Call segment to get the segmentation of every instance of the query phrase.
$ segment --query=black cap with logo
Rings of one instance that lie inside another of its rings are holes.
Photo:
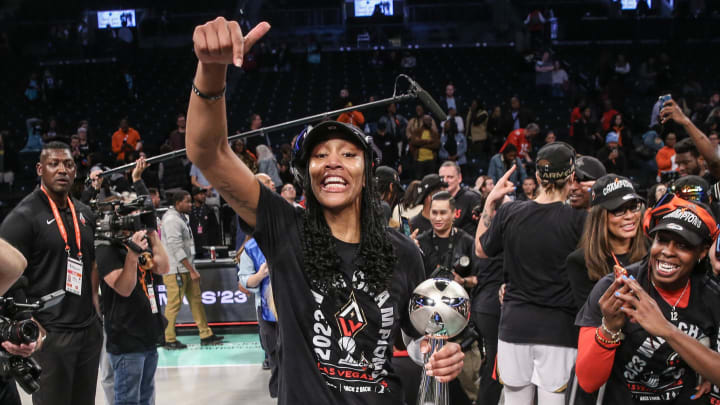
[[[604,166],[599,160],[591,156],[581,156],[576,159],[575,167],[576,177],[577,181],[594,181],[607,174],[606,168]]]
[[[439,188],[448,188],[448,183],[444,182],[441,177],[437,174],[429,174],[424,176],[418,189],[418,197],[415,202],[416,205],[421,204],[430,192]]]
[[[649,231],[649,235],[653,236],[657,231],[665,231],[673,233],[679,236],[686,241],[692,246],[699,246],[705,243],[712,243],[713,238],[711,231],[703,221],[692,209],[684,208],[678,208],[664,215],[659,219],[654,227]],[[697,206],[709,213],[709,208],[702,203],[698,203]]]
[[[575,171],[575,163],[576,153],[573,147],[564,142],[553,142],[542,147],[538,152],[536,162],[537,172],[541,180],[547,180],[552,181],[565,179]]]
[[[624,177],[611,173],[597,179],[592,188],[591,201],[591,206],[600,206],[607,210],[613,211],[629,201],[635,200],[644,201],[642,197],[637,194],[631,181]]]

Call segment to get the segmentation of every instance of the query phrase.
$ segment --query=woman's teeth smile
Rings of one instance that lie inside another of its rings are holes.
[[[661,261],[657,260],[659,261],[656,261],[656,269],[659,274],[665,276],[669,276],[671,275],[678,270],[680,266],[670,263]]]
[[[324,178],[322,184],[322,190],[329,192],[340,192],[344,191],[347,187],[347,182],[342,178],[338,176],[329,176]]]

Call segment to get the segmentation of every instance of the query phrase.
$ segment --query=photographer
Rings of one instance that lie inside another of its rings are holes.
[[[152,273],[165,274],[169,271],[168,258],[155,228],[135,232],[127,244],[113,243],[104,241],[97,246],[96,253],[99,273],[103,279],[101,286],[102,291],[104,323],[107,336],[107,350],[114,374],[114,400],[116,404],[148,404],[153,395],[154,387],[154,376],[157,365],[158,357],[156,346],[158,339],[163,333],[163,319],[160,313]],[[152,250],[152,258],[146,255]],[[129,235],[131,231],[122,231]]]
[[[24,275],[29,280],[25,293],[29,301],[60,290],[65,290],[65,297],[59,305],[37,314],[35,319],[49,332],[40,350],[36,348],[33,356],[43,369],[39,379],[40,389],[33,394],[34,405],[75,405],[94,404],[99,358],[102,341],[102,334],[98,314],[97,294],[99,281],[95,264],[94,239],[95,218],[89,207],[68,195],[77,171],[68,145],[60,142],[51,142],[44,145],[36,170],[41,179],[41,186],[21,201],[5,219],[0,228],[0,235],[20,251],[29,261]]]
[[[0,294],[5,294],[10,287],[22,274],[27,265],[27,261],[20,252],[7,242],[0,238]],[[0,379],[0,403],[7,405],[20,405],[20,400],[16,386],[13,380]],[[37,343],[35,342],[28,344],[17,345],[4,340],[1,344],[3,349],[12,355],[17,355],[27,357],[35,350]]]
[[[470,258],[473,258],[473,238],[463,230],[452,225],[456,212],[455,200],[447,190],[433,194],[431,201],[430,218],[432,225],[432,230],[424,232],[418,236],[419,245],[423,253],[426,277],[429,277],[439,269],[442,269],[454,276],[454,280],[467,288],[473,288],[477,283],[476,277],[470,274],[472,267]],[[467,263],[460,259],[464,257],[468,258]]]

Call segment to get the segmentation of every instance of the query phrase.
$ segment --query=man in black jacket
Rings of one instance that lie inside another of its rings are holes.
[[[462,186],[462,176],[461,169],[457,163],[452,161],[446,161],[441,166],[439,170],[439,175],[447,185],[447,190],[454,199],[456,208],[454,226],[463,230],[473,236],[477,226],[477,221],[473,220],[472,213],[473,208],[482,204],[482,196],[474,190],[466,186]]]
[[[419,245],[423,253],[426,276],[429,277],[439,269],[449,271],[454,280],[469,289],[476,285],[477,281],[472,273],[473,239],[469,234],[453,225],[456,212],[455,200],[448,191],[442,191],[432,195],[430,214],[432,229],[418,236]]]

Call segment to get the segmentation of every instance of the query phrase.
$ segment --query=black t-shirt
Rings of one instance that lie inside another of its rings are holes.
[[[694,394],[698,376],[665,340],[648,334],[638,323],[626,322],[623,331],[626,337],[616,350],[612,370],[606,386],[603,404],[636,404],[640,403],[661,404],[682,404],[715,403],[719,402],[701,402],[691,400],[690,396]],[[720,296],[706,287],[707,283],[706,275],[696,272],[691,277],[689,304],[686,308],[677,308],[678,321],[670,321],[682,331],[715,351],[718,345],[718,329],[720,325]],[[613,281],[615,274],[609,274],[598,282],[592,291],[586,303],[577,315],[576,325],[582,327],[600,327],[602,316],[598,301]],[[633,275],[650,296],[654,298],[666,319],[670,319],[671,307],[651,285],[648,279],[648,264],[647,259],[627,267],[628,273]],[[713,394],[713,401],[718,401],[717,394]],[[704,401],[709,401],[708,396],[703,396]]]
[[[499,289],[503,282],[503,255],[499,254],[486,259],[481,259],[475,256],[474,266],[478,282],[477,286],[473,289],[471,311],[486,314],[500,316]]]
[[[409,320],[408,309],[409,301],[414,288],[424,279],[422,258],[419,250],[409,238],[391,229],[387,229],[387,234],[394,248],[397,259],[393,274],[391,291],[378,294],[374,298],[362,290],[356,289],[339,306],[331,299],[312,289],[303,268],[302,247],[304,210],[293,207],[278,195],[261,186],[257,212],[256,226],[253,235],[268,261],[277,311],[280,343],[279,362],[280,380],[293,383],[281,384],[278,404],[396,404],[404,402],[401,383],[392,366],[393,345],[402,327],[403,331],[413,337],[419,337]],[[335,240],[335,248],[341,259],[341,269],[348,285],[352,285],[351,274],[356,267],[354,258],[358,246]]]
[[[477,221],[474,221],[472,217],[472,212],[473,208],[483,203],[481,195],[473,189],[466,187],[461,187],[460,189],[454,197],[457,211],[454,223],[455,226],[464,230],[474,238],[474,236],[477,230]]]
[[[23,275],[28,278],[28,287],[24,290],[29,301],[34,301],[43,296],[58,290],[65,290],[67,274],[68,256],[65,251],[65,243],[58,228],[47,198],[39,188],[27,196],[13,209],[0,226],[0,236],[19,250],[26,257],[28,265]],[[81,236],[83,271],[82,277],[81,296],[67,292],[60,304],[42,311],[34,315],[38,322],[51,331],[73,330],[87,327],[98,319],[92,299],[91,271],[95,260],[94,238],[95,218],[89,207],[73,198]],[[71,210],[67,207],[64,209],[58,208],[67,233],[71,257],[77,259],[78,253]]]
[[[195,244],[196,257],[200,258],[209,257],[209,252],[203,248],[205,246],[220,245],[220,231],[217,219],[214,212],[204,203],[202,206],[193,206],[190,215],[190,227],[192,231]]]
[[[409,222],[411,231],[412,233],[415,229],[419,229],[418,235],[430,230],[432,230],[432,225],[429,219],[423,217],[422,212],[411,218]]]
[[[450,237],[443,238],[437,237],[432,229],[418,236],[418,240],[423,256],[423,262],[425,266],[425,274],[427,278],[433,273],[438,266],[444,266],[452,270],[455,262],[462,256],[467,256],[471,261],[470,265],[464,269],[458,269],[458,274],[463,277],[466,277],[474,274],[472,264],[474,257],[474,242],[473,238],[461,229],[455,229]],[[452,241],[452,252],[449,248]]]
[[[568,276],[573,295],[577,308],[582,308],[589,295],[597,281],[589,278],[585,260],[585,256],[584,249],[580,248],[571,253],[567,259],[567,268]],[[616,256],[620,264],[624,267],[630,264],[628,254],[621,254]],[[615,263],[611,256],[608,261],[608,272],[614,272],[613,267]]]
[[[155,292],[154,296],[156,308],[160,308],[157,298],[157,291],[151,271],[143,272],[137,268],[137,282],[134,289],[128,297],[123,297],[110,287],[103,279],[114,270],[123,269],[127,250],[123,247],[103,243],[98,245],[96,251],[98,270],[101,280],[102,304],[105,330],[107,334],[107,351],[113,354],[136,353],[154,349],[160,337],[163,333],[161,313],[153,314],[149,298],[146,294],[140,280],[143,279],[149,291],[151,285]]]
[[[574,302],[568,279],[565,265],[567,257],[576,247],[583,228],[586,212],[573,209],[561,203],[540,204],[533,201],[516,201],[504,204],[500,207],[490,227],[481,238],[483,250],[489,257],[503,253],[506,288],[502,309],[499,334],[501,340],[511,343],[543,344],[573,347],[577,346],[577,331],[573,324],[577,308]]]

